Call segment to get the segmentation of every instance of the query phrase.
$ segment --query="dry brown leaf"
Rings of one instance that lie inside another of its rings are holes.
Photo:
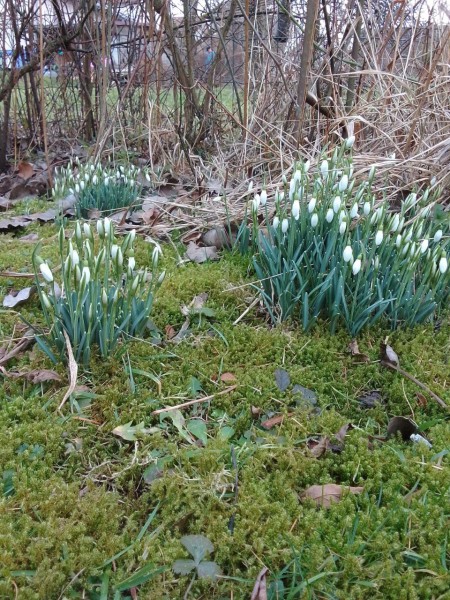
[[[10,219],[6,219],[0,220],[0,233],[21,228],[28,226],[31,222],[30,218],[24,217],[11,217]]]
[[[228,233],[224,227],[215,227],[202,235],[202,241],[204,245],[210,247],[215,246],[217,249],[228,248],[230,247],[230,241]]]
[[[3,306],[9,308],[13,308],[24,303],[28,301],[36,291],[36,286],[32,286],[23,289],[17,292],[13,291],[9,294],[4,297],[3,302]]]
[[[37,233],[33,232],[34,233],[27,234],[20,237],[19,240],[22,242],[34,242],[38,241],[39,237]]]
[[[267,589],[266,576],[268,572],[268,568],[264,567],[260,572],[257,577],[254,586],[250,600],[267,600]]]
[[[237,379],[235,375],[233,373],[229,372],[225,372],[220,376],[220,380],[223,382],[232,382],[237,381]]]
[[[42,383],[50,381],[60,381],[61,377],[55,371],[43,369],[44,370],[34,370],[27,372],[6,371],[5,367],[0,367],[2,374],[7,377],[15,379],[22,378],[26,379],[33,384]]]
[[[34,174],[34,167],[30,163],[26,162],[23,161],[18,164],[18,174],[22,179],[27,180],[31,178]]]
[[[427,404],[427,400],[425,396],[422,393],[418,392],[416,393],[417,403],[421,408],[426,408]]]
[[[67,352],[68,356],[69,374],[69,387],[64,396],[58,408],[60,410],[76,388],[78,372],[78,366],[75,360],[70,340],[66,332],[67,331],[63,331],[66,343]]]
[[[381,362],[395,368],[399,367],[399,359],[397,355],[391,346],[383,342],[380,346],[381,352],[380,359],[381,357]]]
[[[318,440],[308,440],[308,447],[310,450],[312,455],[316,458],[318,458],[325,454],[330,448],[330,441],[327,436],[323,436]]]
[[[353,339],[350,343],[348,347],[348,350],[352,356],[361,359],[362,362],[367,362],[370,360],[367,354],[361,353],[359,349],[357,340]]]
[[[166,325],[165,330],[166,338],[169,340],[173,339],[175,337],[176,333],[176,331],[172,325]]]
[[[5,348],[4,351],[0,352],[0,366],[5,365],[10,360],[18,354],[22,352],[31,345],[35,342],[35,338],[33,330],[27,329],[24,333],[22,338],[18,341],[12,349]]]
[[[195,263],[200,264],[209,260],[218,260],[217,249],[215,246],[203,247],[198,246],[195,242],[190,242],[186,251],[185,258],[186,258]]]
[[[277,425],[281,424],[284,420],[286,416],[287,415],[277,415],[273,417],[272,417],[261,423],[262,427],[269,429]],[[295,413],[288,413],[287,417],[289,417],[293,415]]]
[[[359,487],[343,486],[336,484],[326,484],[324,485],[313,485],[306,489],[300,496],[300,500],[310,499],[316,502],[317,505],[324,508],[329,508],[334,503],[339,502],[342,498],[343,494],[347,491],[353,494],[361,494],[365,487]]]
[[[353,425],[350,423],[348,423],[343,425],[335,435],[335,438],[339,441],[343,443],[348,430],[349,430],[353,429]]]

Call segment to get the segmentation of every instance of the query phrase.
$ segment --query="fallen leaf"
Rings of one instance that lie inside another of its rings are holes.
[[[263,413],[263,410],[260,408],[252,405],[251,408],[251,414],[253,418],[255,418],[259,416]]]
[[[22,352],[31,345],[35,343],[35,338],[33,330],[27,329],[24,333],[23,337],[19,340],[10,351],[9,348],[0,348],[0,366],[5,365],[10,360],[18,354]]]
[[[87,218],[90,220],[96,220],[100,219],[102,215],[100,210],[96,208],[92,208],[88,210],[87,214]]]
[[[282,392],[283,392],[287,389],[290,384],[290,378],[289,374],[286,370],[282,369],[276,369],[275,374],[275,378],[278,389]]]
[[[367,408],[367,409],[375,407],[377,403],[383,403],[382,395],[379,390],[371,390],[364,393],[358,397],[359,405],[360,403],[361,408]]]
[[[309,499],[315,501],[318,506],[325,508],[329,508],[332,504],[340,501],[344,493],[348,491],[353,494],[359,494],[365,489],[362,487],[343,486],[335,484],[326,484],[324,485],[313,485],[306,489],[300,496],[300,500]]]
[[[347,431],[353,429],[353,425],[350,423],[348,423],[343,425],[335,435],[334,437],[340,442],[344,442]]]
[[[176,331],[172,325],[166,325],[165,330],[166,338],[169,340],[173,339],[175,337],[176,333]]]
[[[31,223],[30,219],[26,217],[11,217],[10,219],[6,219],[0,220],[0,232],[8,232],[8,231],[26,227]]]
[[[181,342],[188,334],[190,322],[189,316],[185,321],[181,327],[179,331],[174,337],[170,338],[169,339],[170,342],[176,344]]]
[[[28,216],[28,218],[34,221],[40,221],[46,223],[52,221],[54,221],[58,215],[58,212],[54,209],[50,209],[44,212],[34,213]]]
[[[201,238],[204,245],[210,247],[216,247],[217,249],[230,248],[230,240],[228,232],[224,227],[216,227],[204,233]]]
[[[18,174],[22,179],[27,180],[31,178],[34,174],[34,166],[27,162],[20,162],[18,165]]]
[[[303,398],[313,405],[317,403],[317,396],[315,392],[299,384],[297,384],[293,386],[292,393],[293,395],[300,394],[304,397]]]
[[[422,393],[418,392],[416,393],[417,403],[421,408],[426,408],[427,406],[427,400],[425,396]]]
[[[186,258],[193,262],[200,264],[209,260],[218,260],[217,249],[215,246],[203,247],[198,246],[195,242],[190,242],[188,246],[186,251],[185,258]]]
[[[39,238],[38,234],[34,232],[33,233],[27,234],[20,237],[19,240],[23,242],[34,242],[38,240]]]
[[[270,429],[275,426],[281,424],[284,420],[286,416],[286,415],[281,414],[283,415],[277,415],[268,419],[260,424],[266,429]],[[288,417],[292,416],[295,413],[288,413]]]
[[[406,417],[398,416],[392,418],[389,422],[387,429],[387,437],[395,436],[399,431],[404,441],[409,441],[412,434],[418,433],[418,426],[412,420]]]
[[[267,600],[267,589],[266,576],[268,572],[268,568],[264,566],[258,575],[256,579],[250,600]]]
[[[9,308],[13,308],[16,306],[23,304],[29,300],[36,291],[36,286],[32,286],[23,289],[18,292],[11,292],[10,294],[6,295],[3,301],[3,306]]]
[[[391,346],[383,342],[380,346],[381,352],[380,358],[382,364],[384,363],[391,366],[395,368],[399,367],[399,360],[397,355]]]
[[[358,357],[360,358],[362,362],[367,362],[370,360],[368,356],[368,355],[365,354],[360,352],[357,341],[358,340],[354,339],[349,343],[348,350],[353,357]]]
[[[115,435],[127,441],[136,441],[136,435],[140,434],[144,434],[151,433],[157,428],[146,429],[143,421],[135,426],[132,426],[132,420],[126,424],[117,427],[111,432]]]
[[[220,380],[223,382],[233,382],[237,380],[236,376],[233,373],[229,372],[225,372],[220,376]]]
[[[318,440],[308,440],[308,447],[310,450],[312,455],[316,458],[318,458],[325,454],[330,448],[330,441],[327,436],[323,436]]]

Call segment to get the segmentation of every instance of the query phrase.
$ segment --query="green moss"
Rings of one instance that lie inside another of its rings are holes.
[[[63,381],[34,386],[22,380],[4,378],[0,393],[0,478],[4,473],[14,488],[0,500],[0,597],[14,597],[16,588],[23,598],[98,598],[102,579],[111,566],[108,597],[113,597],[113,587],[149,563],[169,569],[140,586],[142,598],[182,599],[192,578],[175,576],[170,568],[176,558],[188,558],[179,538],[188,533],[207,535],[216,547],[213,557],[226,576],[217,583],[194,581],[189,598],[248,598],[257,575],[264,564],[270,568],[270,584],[292,589],[292,597],[352,599],[445,598],[449,588],[447,537],[450,472],[447,453],[450,431],[445,412],[429,397],[426,405],[417,401],[417,386],[378,364],[379,344],[389,333],[380,328],[363,333],[358,346],[371,360],[359,365],[346,351],[350,339],[344,332],[332,337],[321,324],[308,335],[293,327],[269,328],[253,309],[234,327],[232,323],[245,311],[253,294],[244,260],[230,255],[215,263],[177,265],[176,251],[167,247],[164,260],[168,275],[155,303],[154,320],[162,331],[167,324],[178,331],[185,319],[179,308],[201,292],[208,292],[207,307],[214,310],[214,318],[191,318],[190,333],[182,343],[153,346],[147,340],[131,342],[107,361],[94,361],[89,373],[80,373],[79,384],[88,386],[94,397],[79,409],[68,401],[60,414],[56,409],[68,386],[65,367],[57,367]],[[390,342],[400,357],[401,365],[449,403],[448,363],[449,325],[445,321],[438,332],[430,326],[390,334]],[[151,413],[155,409],[182,403],[202,395],[215,395],[211,401],[183,409],[184,418],[202,418],[207,423],[207,447],[188,442],[169,421]],[[383,435],[392,415],[410,415],[412,408],[417,422],[426,426],[433,449],[392,439],[384,443],[372,437]],[[299,502],[299,495],[307,486],[329,483],[364,487],[361,495],[347,495],[329,509],[319,509],[311,502]],[[342,451],[314,459],[307,445],[308,436],[334,435],[346,423],[352,423]],[[31,247],[10,236],[0,236],[0,252],[8,255],[8,269],[28,270]],[[130,443],[112,434],[113,429],[130,421],[161,429]],[[12,370],[51,367],[36,348],[7,365]],[[316,392],[318,412],[299,402],[291,388],[297,383]],[[361,409],[358,398],[363,391],[379,389],[384,402],[372,410]],[[283,393],[277,387],[273,373],[278,367],[288,370],[292,385]],[[17,316],[6,310],[0,315],[3,340],[12,333]],[[45,238],[45,256],[52,256],[55,228],[44,226],[37,231]],[[158,478],[147,484],[143,474],[159,459],[166,459]],[[278,412],[286,415],[282,424],[266,431],[260,423]],[[27,320],[39,321],[39,308],[34,300],[22,308]],[[148,260],[148,244],[140,240],[135,256],[140,265]],[[220,382],[221,373],[233,372],[237,388],[219,396],[233,382]],[[157,504],[160,508],[145,534],[138,540],[138,533]],[[106,567],[101,565],[129,546],[128,550]],[[19,282],[2,279],[2,291]],[[192,378],[198,381],[203,391],[193,391]],[[222,435],[224,427],[232,428],[229,440]],[[127,372],[129,364],[135,370],[132,380]],[[252,413],[252,406],[262,411],[260,417]]]

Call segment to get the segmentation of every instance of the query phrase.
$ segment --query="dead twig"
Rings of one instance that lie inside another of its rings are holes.
[[[383,366],[397,372],[414,383],[419,387],[429,394],[439,405],[447,410],[449,408],[445,402],[427,386],[421,382],[412,375],[400,367],[389,363],[385,361],[381,361],[382,366]]]
[[[227,394],[234,390],[239,386],[233,385],[220,392],[201,398],[196,399],[180,404],[173,406],[167,407],[153,411],[151,414],[154,415],[160,414],[166,412],[177,410],[183,408],[200,403],[209,401],[215,398],[215,397]]]

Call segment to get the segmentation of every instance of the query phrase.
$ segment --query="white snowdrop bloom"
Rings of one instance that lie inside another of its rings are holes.
[[[97,227],[97,232],[100,238],[103,238],[104,234],[105,234],[104,225],[102,220],[98,220],[97,222],[96,229]]]
[[[314,212],[316,205],[317,202],[315,198],[311,198],[311,199],[308,204],[308,211],[310,214]]]
[[[52,306],[50,301],[49,298],[45,292],[42,292],[42,298],[44,305],[47,309],[47,310],[51,310]]]
[[[91,239],[92,238],[92,234],[91,229],[88,223],[84,223],[83,225],[83,229],[85,237],[89,239]]]
[[[84,190],[85,188],[85,183],[86,182],[82,181],[81,180],[80,185],[81,190]]]
[[[375,237],[375,242],[376,246],[378,246],[382,243],[383,239],[383,232],[382,230],[378,230]]]
[[[430,181],[430,185],[433,186],[435,185],[437,180],[436,176],[433,176]]]
[[[346,220],[347,216],[347,214],[345,210],[341,210],[339,214],[339,223],[342,223],[343,220]]]
[[[133,257],[129,257],[128,262],[128,268],[132,271],[134,270],[136,263],[135,258]]]
[[[90,280],[90,276],[91,276],[89,267],[85,266],[82,270],[81,283],[85,285],[87,285],[88,284]]]
[[[148,182],[152,181],[151,180],[151,178],[149,172],[146,172],[145,174],[145,178],[147,181]]]
[[[300,211],[300,204],[299,200],[295,200],[293,203],[292,208],[292,215],[295,220],[297,220],[299,219]]]
[[[261,206],[265,206],[267,202],[267,192],[264,188],[261,192],[260,196],[260,200]]]
[[[368,181],[371,183],[373,181],[375,174],[375,169],[376,171],[375,165],[372,165],[370,171],[369,170]]]
[[[358,204],[355,202],[352,207],[350,212],[350,216],[351,218],[355,218],[358,217]]]
[[[252,202],[252,208],[254,212],[257,212],[259,208],[261,201],[260,196],[259,194],[255,194],[255,196]]]
[[[104,230],[106,235],[109,236],[111,233],[111,220],[107,217],[105,217],[104,222]]]
[[[115,244],[111,246],[111,257],[114,261],[116,258],[119,250],[119,246]]]
[[[46,282],[51,283],[53,280],[53,275],[47,263],[43,262],[44,263],[41,263],[39,268]]]
[[[376,211],[375,210],[371,217],[370,222],[372,224],[376,224],[378,220],[378,212]]]
[[[249,183],[248,188],[248,192],[251,193],[253,189],[253,184],[254,186],[252,179]]]
[[[352,136],[348,137],[345,143],[346,150],[352,148],[355,142],[355,137],[354,135],[350,135]]]
[[[446,256],[442,256],[440,259],[439,264],[439,270],[441,274],[445,274],[448,268],[448,262]]]
[[[94,164],[91,164],[90,167],[91,172],[92,172],[96,169],[95,168]]]
[[[75,189],[76,193],[79,193],[80,191],[80,187],[78,183],[75,184]]]
[[[360,272],[362,263],[361,264],[361,259],[357,258],[353,264],[352,269],[353,274],[356,275]]]
[[[352,260],[353,256],[353,251],[351,246],[346,246],[343,252],[343,258],[345,262],[348,262]]]
[[[117,253],[117,258],[116,258],[118,266],[121,267],[122,267],[123,263],[123,254],[121,249],[119,246]]]
[[[277,229],[280,223],[280,220],[278,216],[275,216],[272,224],[274,229]]]
[[[391,221],[390,230],[392,232],[396,232],[399,227],[400,221],[400,217],[398,213],[396,213],[393,217]]]
[[[370,202],[365,202],[363,206],[363,212],[365,216],[367,216],[369,215],[371,210],[371,206]]]
[[[404,246],[403,247],[402,252],[402,256],[404,256],[408,253],[410,245],[410,242],[406,242]]]
[[[136,237],[136,229],[132,229],[129,233],[130,237],[130,246],[132,247]]]
[[[437,230],[434,236],[433,240],[435,243],[439,243],[442,238],[443,234],[443,230],[442,229],[438,229],[440,230]]]
[[[154,263],[158,262],[159,258],[159,257],[162,253],[162,251],[160,245],[156,243],[152,253],[152,260]]]
[[[330,223],[333,221],[334,216],[334,212],[332,208],[329,208],[327,211],[326,216],[326,218],[325,216],[327,222]]]
[[[317,226],[318,222],[318,214],[316,213],[314,213],[311,218],[311,224],[312,228],[315,228]]]
[[[336,196],[333,202],[333,209],[336,214],[337,214],[340,208],[341,204],[341,198],[338,196]]]
[[[92,181],[94,185],[97,185],[98,181],[98,178],[96,174],[94,174],[93,179]]]
[[[379,258],[377,255],[374,260],[374,265],[375,269],[378,269],[379,267]]]
[[[399,248],[401,244],[402,240],[402,238],[401,234],[398,234],[396,238],[396,242],[395,243],[397,248]]]
[[[296,187],[296,181],[293,179],[291,179],[289,189],[289,200],[292,201],[293,201],[295,191]]]
[[[89,174],[90,173],[86,173],[84,177],[85,182],[88,182],[90,177]]]
[[[73,195],[74,193],[74,189],[73,188],[69,188],[69,193]]]
[[[282,221],[282,226],[281,226],[283,234],[284,233],[286,233],[288,229],[289,225],[289,222],[287,218],[284,218]]]
[[[339,191],[342,192],[346,190],[348,186],[348,176],[345,174],[344,174],[341,179],[339,183]]]
[[[109,177],[106,176],[104,180],[105,187],[106,186],[110,185],[109,184]]]
[[[303,169],[306,174],[309,171],[310,167],[310,161],[308,160],[304,163],[303,164]]]
[[[297,169],[294,173],[293,179],[296,183],[301,181],[301,177],[302,175],[301,170]]]
[[[70,255],[70,259],[71,265],[72,267],[76,267],[76,265],[78,265],[80,261],[78,252],[77,251],[72,249],[69,255]]]
[[[413,231],[411,227],[408,232],[405,237],[405,238],[407,242],[411,241],[413,233]]]
[[[422,254],[423,254],[427,251],[429,244],[428,238],[421,241],[420,248]]]
[[[343,220],[340,225],[339,230],[339,231],[342,236],[345,232],[347,228],[347,224],[346,220]]]
[[[125,171],[125,170],[123,166],[120,166],[119,168],[121,173],[124,173]]]
[[[323,160],[321,164],[320,169],[322,176],[324,179],[327,178],[329,170],[328,162],[327,160]]]

